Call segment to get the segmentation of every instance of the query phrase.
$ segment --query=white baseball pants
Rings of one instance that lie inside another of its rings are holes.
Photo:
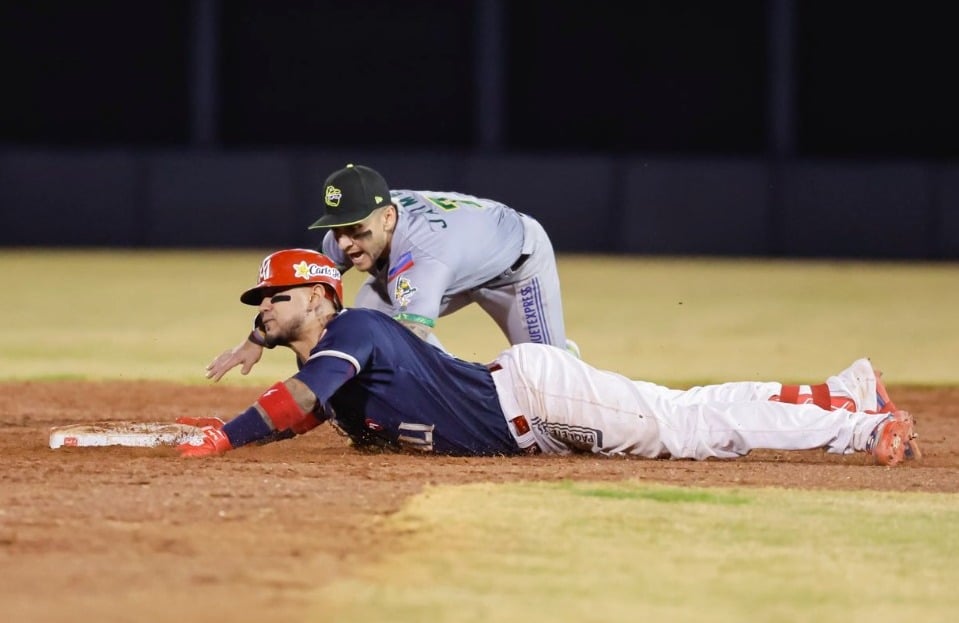
[[[883,418],[872,414],[839,410],[828,411],[812,404],[785,404],[768,400],[781,389],[778,382],[733,382],[679,391],[647,382],[632,380],[616,373],[595,368],[559,348],[537,344],[518,344],[502,352],[495,362],[501,367],[493,376],[507,420],[523,414],[529,421],[531,432],[516,438],[522,447],[534,441],[544,453],[567,454],[576,450],[608,455],[633,455],[651,458],[663,457],[696,459],[741,457],[756,449],[797,450],[820,448],[843,454],[865,449],[866,440]]]

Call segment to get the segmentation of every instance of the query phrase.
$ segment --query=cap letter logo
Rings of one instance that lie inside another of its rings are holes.
[[[258,280],[262,282],[266,281],[272,277],[272,268],[271,264],[270,257],[266,257],[261,264],[258,275]]]
[[[325,194],[325,202],[327,206],[337,208],[342,197],[342,191],[334,186],[330,185],[326,187]]]

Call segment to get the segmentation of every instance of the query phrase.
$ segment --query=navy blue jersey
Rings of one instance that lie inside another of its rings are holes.
[[[520,453],[502,412],[492,378],[485,366],[456,358],[425,342],[399,323],[379,311],[355,308],[344,310],[328,323],[325,333],[295,377],[311,388],[318,400],[317,415],[322,419],[331,417],[359,445],[376,445],[453,455],[507,455]]]

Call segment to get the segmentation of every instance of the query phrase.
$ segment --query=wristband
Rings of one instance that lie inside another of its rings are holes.
[[[276,383],[260,396],[257,402],[261,412],[268,418],[274,430],[279,431],[292,428],[296,432],[297,427],[310,425],[303,422],[308,413],[303,411],[285,384],[281,381]],[[320,423],[317,419],[316,424]]]

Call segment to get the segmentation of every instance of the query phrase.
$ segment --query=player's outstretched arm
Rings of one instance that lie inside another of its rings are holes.
[[[217,356],[206,368],[206,378],[218,382],[228,371],[241,364],[241,374],[247,375],[255,364],[260,360],[264,348],[248,339],[244,339],[241,343]]]
[[[229,422],[225,423],[216,418],[200,429],[200,439],[178,444],[177,449],[183,457],[203,457],[221,455],[235,448],[252,443],[274,441],[305,433],[322,422],[315,412],[319,400],[311,388],[297,378],[290,379],[275,383],[258,398],[256,402]],[[178,422],[202,422],[200,418],[180,418]]]

